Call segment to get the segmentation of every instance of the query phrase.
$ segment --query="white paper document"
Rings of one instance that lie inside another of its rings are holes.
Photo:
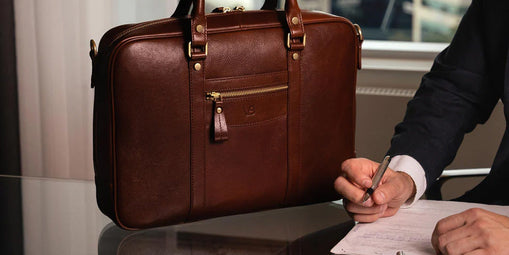
[[[357,223],[350,232],[330,251],[335,254],[344,254],[367,255],[377,254],[386,255],[395,255],[399,251],[403,251],[405,255],[435,254],[431,244],[431,236],[437,222],[441,219],[450,215],[455,214],[474,207],[481,208],[500,214],[509,215],[509,206],[498,206],[470,203],[445,201],[419,200],[412,207],[400,209],[397,214],[391,217],[381,218],[373,223]]]

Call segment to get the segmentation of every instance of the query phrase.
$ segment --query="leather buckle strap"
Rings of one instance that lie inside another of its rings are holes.
[[[289,32],[287,35],[287,48],[293,50],[301,50],[305,47],[306,43],[306,34],[304,34],[302,38],[291,38],[291,34]],[[293,42],[297,40],[299,41],[296,43]]]
[[[208,43],[206,43],[204,47],[196,47],[202,50],[201,52],[193,52],[193,48],[192,43],[193,42],[189,41],[188,46],[188,57],[191,59],[204,59],[208,54]]]
[[[191,42],[188,47],[188,55],[192,60],[203,59],[206,57],[207,53],[206,45],[207,41],[207,22],[204,9],[205,9],[205,0],[193,0],[193,9],[190,20]],[[301,11],[296,0],[285,0],[285,12],[286,22],[290,33],[287,42],[287,47],[291,50],[300,50],[304,49],[305,43],[305,34]],[[178,16],[184,14],[189,7],[189,4],[182,3],[174,15]],[[198,46],[202,47],[201,51],[193,52],[193,46],[195,46],[195,50]],[[271,2],[263,6],[270,7],[274,7],[273,2]],[[268,1],[272,1],[276,2],[275,0],[265,0]]]

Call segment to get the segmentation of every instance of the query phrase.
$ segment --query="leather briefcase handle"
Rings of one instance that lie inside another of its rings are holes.
[[[180,0],[174,12],[174,13],[170,16],[175,18],[180,17],[185,17],[189,12],[191,7],[192,1],[193,0]],[[277,0],[266,0],[261,8],[261,10],[275,10],[277,7]]]
[[[206,58],[207,54],[207,23],[204,8],[205,10],[205,0],[193,0],[193,10],[191,14],[191,39],[188,46],[188,54],[190,59],[195,60],[202,60]],[[296,0],[286,0],[285,2],[286,24],[289,31],[286,43],[289,50],[296,50],[298,51],[304,49],[305,43],[305,35],[301,11]],[[187,3],[179,3],[176,12],[181,10],[179,9],[185,9]]]

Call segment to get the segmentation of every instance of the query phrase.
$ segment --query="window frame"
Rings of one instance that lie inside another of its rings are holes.
[[[435,57],[448,46],[448,43],[417,42],[395,41],[367,40],[363,42],[362,51],[362,66],[364,70],[377,70],[404,71],[425,72],[429,71]]]

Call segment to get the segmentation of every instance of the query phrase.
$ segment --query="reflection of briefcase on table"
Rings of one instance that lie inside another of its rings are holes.
[[[330,203],[283,209],[240,215],[231,216],[188,224],[143,230],[134,232],[123,230],[113,224],[106,225],[99,238],[98,255],[113,254],[134,254],[138,255],[149,254],[211,254],[235,255],[240,254],[250,255],[289,254],[301,255],[312,254],[329,254],[329,250],[353,227],[354,223],[346,214],[343,209],[334,206]]]
[[[92,85],[95,89],[94,114],[94,161],[98,203],[101,210],[120,226],[127,229],[154,227],[225,215],[333,200],[339,198],[332,186],[342,161],[354,156],[355,91],[356,71],[360,64],[361,31],[346,19],[327,14],[299,10],[296,0],[287,0],[285,11],[262,10],[204,14],[204,0],[195,0],[192,15],[116,27],[107,32],[101,40],[98,52],[91,50],[93,64]],[[179,13],[187,7],[180,5]]]

